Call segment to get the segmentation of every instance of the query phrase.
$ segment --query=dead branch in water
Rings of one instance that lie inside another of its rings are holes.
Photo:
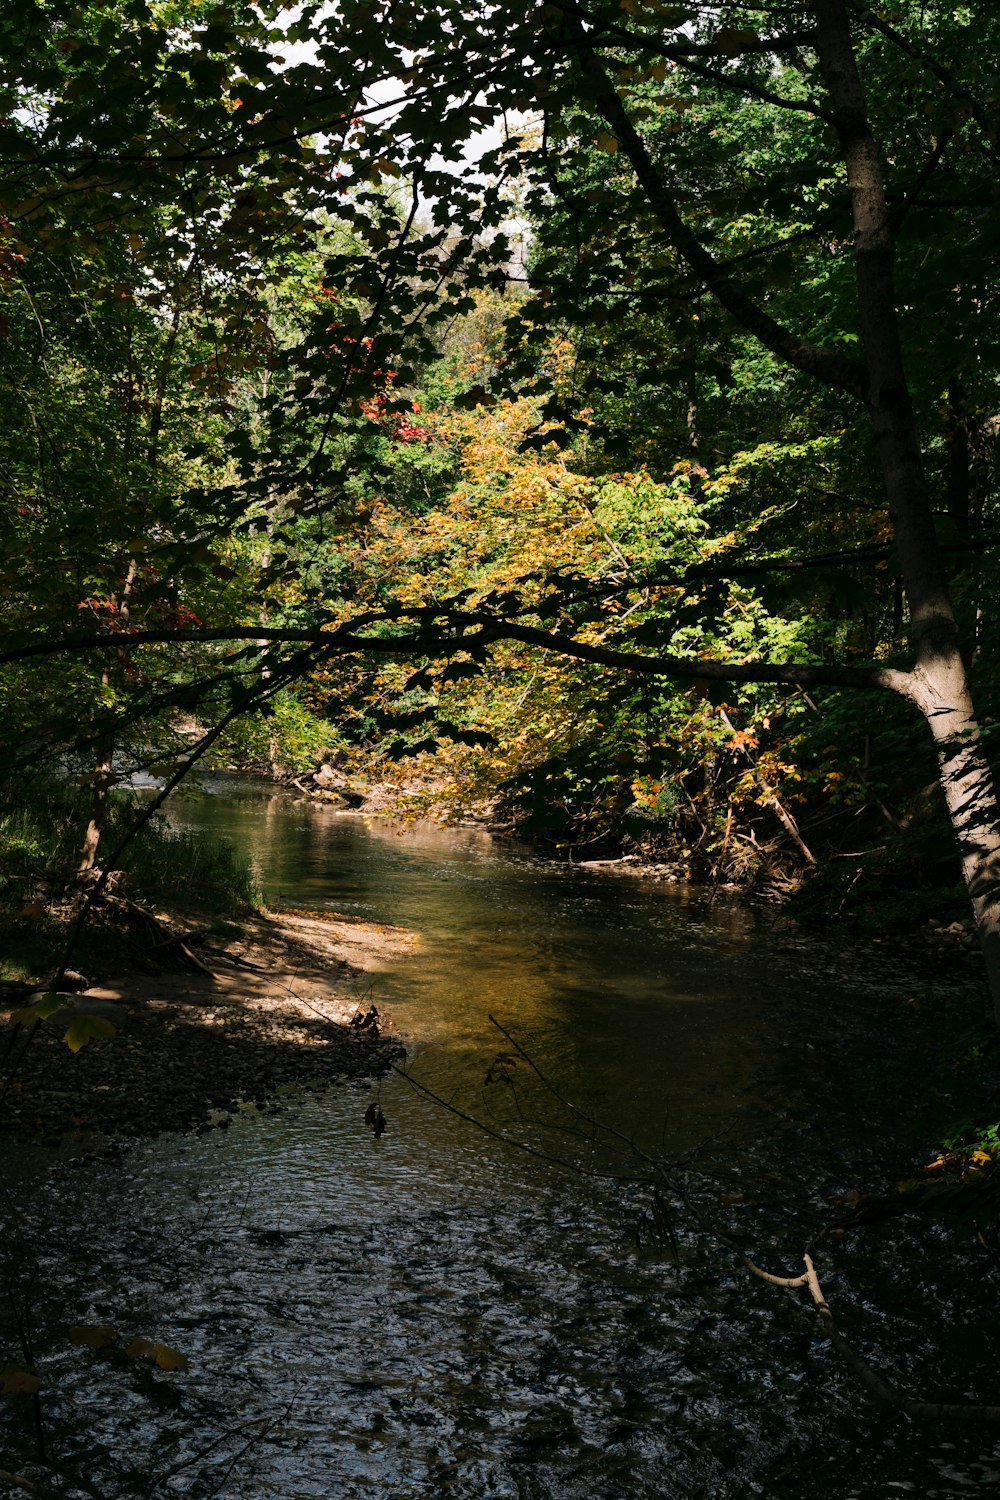
[[[899,1411],[912,1418],[948,1420],[967,1422],[1000,1422],[1000,1406],[971,1403],[934,1402],[908,1396],[900,1392],[860,1355],[840,1332],[822,1289],[811,1254],[804,1254],[805,1273],[792,1277],[783,1277],[767,1272],[746,1256],[741,1257],[746,1268],[753,1275],[770,1284],[790,1289],[807,1287],[831,1344],[846,1366],[858,1380],[876,1404]]]
[[[767,1271],[749,1257],[732,1237],[706,1219],[696,1202],[677,1177],[692,1173],[682,1158],[671,1162],[645,1152],[623,1132],[598,1120],[563,1095],[509,1030],[490,1014],[489,1021],[512,1049],[513,1056],[504,1053],[498,1061],[513,1061],[515,1057],[526,1064],[541,1086],[567,1113],[626,1148],[629,1154],[639,1159],[646,1170],[641,1177],[629,1177],[623,1174],[576,1164],[496,1128],[434,1092],[404,1068],[394,1068],[417,1092],[487,1135],[531,1157],[583,1177],[645,1185],[659,1192],[665,1187],[715,1243],[738,1256],[744,1268],[755,1278],[790,1291],[807,1287],[828,1338],[836,1353],[876,1404],[914,1419],[990,1423],[1000,1422],[1000,1405],[928,1401],[901,1393],[854,1349],[839,1330],[820,1283],[811,1254],[816,1242],[839,1225],[828,1225],[804,1253],[805,1272],[795,1276],[780,1276]]]

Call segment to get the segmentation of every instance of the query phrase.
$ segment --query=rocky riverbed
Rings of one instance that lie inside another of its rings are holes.
[[[225,1125],[241,1103],[279,1109],[283,1085],[318,1088],[349,1081],[359,1086],[384,1074],[404,1054],[387,1021],[371,1004],[369,971],[383,957],[411,951],[418,939],[401,929],[340,918],[287,912],[252,915],[230,941],[188,934],[187,945],[204,970],[162,972],[140,967],[98,979],[67,999],[66,1008],[43,1021],[33,1034],[8,1018],[27,1002],[24,996],[3,1001],[7,1016],[0,1043],[7,1055],[3,1078],[13,1075],[0,1115],[0,1132],[52,1144],[97,1133],[139,1136]],[[72,1021],[82,1013],[113,1025],[114,1035],[92,1038],[75,1054],[65,1040]]]

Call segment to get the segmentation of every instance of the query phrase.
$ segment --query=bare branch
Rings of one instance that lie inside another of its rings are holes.
[[[808,1273],[804,1273],[796,1277],[780,1277],[764,1270],[748,1257],[744,1255],[742,1259],[745,1266],[753,1275],[770,1284],[786,1288],[796,1288],[806,1285],[808,1280]]]
[[[878,1403],[902,1411],[912,1417],[979,1422],[1000,1422],[1000,1406],[925,1401],[903,1395],[865,1361],[841,1335],[822,1291],[811,1256],[807,1253],[803,1258],[806,1266],[805,1280],[832,1344],[847,1366]]]

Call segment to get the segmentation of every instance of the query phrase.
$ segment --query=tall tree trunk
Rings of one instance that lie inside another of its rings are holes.
[[[937,751],[942,787],[958,844],[992,990],[996,1020],[1000,1027],[1000,812],[976,717],[927,487],[918,432],[903,361],[894,280],[895,237],[892,217],[885,197],[879,151],[868,122],[866,99],[858,68],[844,0],[815,0],[817,53],[832,107],[846,166],[852,205],[859,313],[869,378],[868,400],[908,604],[914,658],[912,700],[926,718]]]
[[[580,60],[595,103],[623,149],[670,244],[722,306],[767,349],[803,373],[865,402],[871,417],[908,607],[914,667],[891,684],[923,713],[935,745],[944,796],[957,841],[990,982],[997,1024],[1000,1029],[1000,812],[974,708],[924,470],[919,434],[905,373],[894,284],[895,226],[884,192],[879,149],[871,130],[845,0],[813,0],[814,43],[831,108],[823,116],[833,119],[846,168],[852,208],[858,306],[866,361],[863,365],[801,338],[757,304],[705,247],[679,212],[669,183],[631,121],[623,99],[601,65],[585,27],[573,16],[561,23]]]

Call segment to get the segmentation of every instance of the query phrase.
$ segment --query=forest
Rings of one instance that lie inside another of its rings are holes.
[[[475,7],[444,0],[18,0],[0,15],[0,614],[0,980],[16,1011],[1,1097],[19,1098],[13,1059],[83,969],[145,937],[192,958],[180,912],[193,902],[218,931],[261,897],[232,852],[169,836],[161,814],[193,779],[238,771],[403,818],[477,827],[571,865],[605,866],[742,899],[825,941],[876,942],[889,963],[923,957],[965,996],[944,1024],[968,1071],[965,1129],[938,1144],[958,1216],[995,1249],[996,1045],[1000,1016],[1000,814],[992,774],[1000,715],[995,517],[1000,406],[997,300],[1000,223],[1000,13],[992,4],[907,0],[503,0]],[[23,1340],[0,1371],[14,1400],[36,1394]],[[115,1032],[99,1008],[72,1021],[80,1048]]]
[[[563,849],[665,848],[701,879],[809,879],[803,907],[871,922],[873,893],[894,889],[873,920],[904,928],[972,905],[983,950],[993,948],[996,818],[988,764],[994,709],[990,508],[997,430],[991,306],[996,234],[989,17],[964,11],[922,19],[919,38],[868,11],[659,7],[589,15],[546,7],[491,20],[413,8],[282,11],[215,7],[24,7],[4,23],[4,765],[14,793],[69,766],[94,803],[79,839],[81,868],[96,866],[106,792],[140,766],[179,771],[202,756],[307,770],[322,750],[354,768],[424,775],[457,810],[482,807]]]

